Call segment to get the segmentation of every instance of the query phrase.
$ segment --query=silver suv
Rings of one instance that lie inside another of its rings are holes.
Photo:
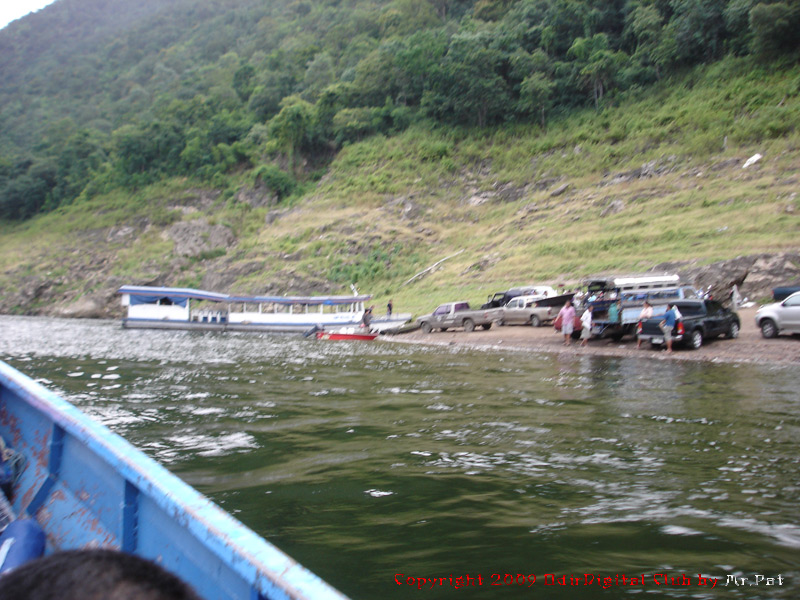
[[[761,329],[763,337],[768,338],[772,338],[781,333],[800,333],[800,292],[796,292],[782,301],[763,306],[757,312],[755,316],[756,325]]]

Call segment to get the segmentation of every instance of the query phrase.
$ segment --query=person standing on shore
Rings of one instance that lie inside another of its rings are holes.
[[[582,326],[581,337],[581,347],[587,346],[588,341],[591,335],[593,307],[592,305],[589,305],[580,318]]]
[[[565,304],[559,312],[558,317],[561,317],[561,330],[564,337],[564,346],[570,346],[570,339],[574,329],[574,324],[576,313],[571,301],[567,300]]]
[[[666,344],[666,350],[668,353],[672,353],[672,333],[677,321],[676,315],[672,304],[668,304],[667,311],[659,325],[664,335],[664,339]]]
[[[373,316],[373,310],[374,306],[365,309],[360,326],[369,330]]]
[[[742,301],[742,298],[737,285],[734,281],[732,284],[730,296],[731,306],[731,310],[737,314]]]
[[[621,302],[618,300],[614,300],[608,309],[608,321],[613,323],[617,323],[620,321],[621,313]]]
[[[390,299],[387,305],[387,316],[391,316],[393,311],[393,300]]]
[[[640,322],[643,322],[653,317],[653,307],[648,301],[644,301],[644,306],[640,314],[639,319]],[[637,349],[640,349],[642,340],[637,336]]]

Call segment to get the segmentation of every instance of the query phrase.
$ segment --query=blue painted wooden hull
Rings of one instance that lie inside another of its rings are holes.
[[[46,532],[48,551],[93,547],[118,549],[155,561],[193,586],[205,600],[314,599],[344,599],[343,595],[259,536],[120,437],[80,412],[77,408],[4,363],[0,361],[0,434],[8,445],[25,456],[25,465],[15,486],[12,505],[17,514],[34,517]]]

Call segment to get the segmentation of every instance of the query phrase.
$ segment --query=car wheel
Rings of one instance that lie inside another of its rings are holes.
[[[470,332],[474,331],[475,326],[474,322],[470,319],[466,319],[463,323],[463,327],[465,332]]]
[[[761,331],[764,338],[772,338],[776,337],[778,332],[777,327],[775,323],[772,319],[765,319],[761,322],[760,327]]]
[[[422,332],[428,334],[432,332],[432,328],[431,324],[427,322],[422,322],[421,327]]]
[[[530,325],[533,327],[540,327],[542,323],[541,322],[540,318],[536,315],[532,315],[530,321]]]
[[[732,322],[727,333],[727,337],[730,339],[734,339],[738,337],[739,333],[739,324],[735,322]]]
[[[697,329],[692,331],[689,337],[689,347],[695,350],[699,349],[703,343],[703,335],[701,330]]]

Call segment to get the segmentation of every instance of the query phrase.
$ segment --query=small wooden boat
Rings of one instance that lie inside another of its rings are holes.
[[[9,493],[15,520],[7,527],[23,522],[39,526],[46,536],[45,555],[61,550],[99,548],[118,550],[154,561],[193,587],[206,600],[253,600],[282,599],[346,600],[344,596],[147,456],[55,394],[4,363],[0,361],[0,436],[4,442],[4,462],[11,453],[16,457],[13,481],[2,488]]]
[[[345,328],[335,331],[327,331],[323,330],[315,332],[317,339],[326,340],[356,340],[371,341],[376,339],[380,334],[377,332],[370,332],[364,328]]]

